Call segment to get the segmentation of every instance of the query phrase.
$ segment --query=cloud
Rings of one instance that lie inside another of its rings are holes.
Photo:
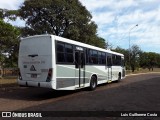
[[[144,51],[154,51],[160,53],[160,48],[158,47],[160,44],[160,33],[159,35],[160,29],[160,6],[159,1],[155,0],[142,0],[144,1],[136,0],[80,0],[85,7],[90,11],[93,17],[93,19],[98,26],[98,35],[104,38],[109,41],[116,46],[122,45],[121,46],[121,47],[126,48],[126,46],[128,46],[129,35],[129,31],[131,32],[130,37],[132,41],[131,43],[133,44],[137,44],[142,47]],[[136,24],[140,25],[131,30],[131,28],[135,26]],[[153,49],[156,48],[158,49]]]
[[[18,9],[20,5],[25,1],[23,0],[1,0],[0,3],[0,8],[4,9],[13,10]]]
[[[25,27],[25,21],[20,19],[19,17],[15,20],[17,21],[11,21],[10,19],[9,23],[15,26],[21,27]]]
[[[96,14],[94,15],[92,20],[95,21],[96,21],[97,24],[100,25],[108,24],[113,21],[114,17],[112,13],[103,13],[99,14]]]
[[[11,10],[15,10],[19,9],[19,7],[23,4],[24,0],[1,0],[0,3],[0,8],[5,9]],[[11,23],[12,25],[19,26],[25,26],[25,21],[21,20],[20,21],[20,17],[19,19],[18,17],[16,21],[8,21],[8,19],[5,19],[5,21]]]
[[[90,11],[92,15],[92,19],[98,26],[98,35],[102,37],[107,40],[116,47],[117,46],[119,46],[123,48],[128,48],[129,30],[130,32],[130,36],[132,45],[133,44],[138,44],[145,51],[152,51],[160,53],[160,47],[159,49],[160,41],[160,9],[160,5],[158,0],[80,0],[81,3]],[[10,9],[18,9],[20,5],[25,1],[23,0],[1,0],[0,3],[0,8]],[[16,21],[11,23],[14,25],[19,26],[24,26],[25,22],[19,19]],[[130,31],[130,29],[134,27],[137,23],[139,26],[135,28]]]
[[[109,0],[97,0],[99,1],[95,0],[80,0],[82,4],[86,6],[89,11],[93,12],[97,10],[97,9],[101,9],[107,7],[105,6],[110,6],[111,2],[112,1],[114,0],[107,1]]]

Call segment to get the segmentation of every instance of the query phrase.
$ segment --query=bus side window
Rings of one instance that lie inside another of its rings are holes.
[[[85,53],[81,53],[81,68],[83,68],[85,63],[84,54]]]
[[[66,64],[73,64],[73,59],[74,61],[73,56],[73,45],[61,42],[57,42],[56,44],[56,48],[57,60],[56,58],[57,62],[57,63]]]
[[[102,64],[102,52],[98,52],[98,64]]]
[[[58,41],[56,48],[57,46],[57,62],[65,62],[65,58],[64,47],[64,43],[59,43]]]
[[[85,54],[86,52],[86,64],[90,63],[89,62],[89,50],[87,48]]]
[[[106,54],[102,52],[102,64],[105,65],[106,65]]]
[[[93,64],[98,64],[98,52],[95,50],[93,50],[92,56]]]
[[[89,52],[88,51],[89,55],[88,53],[89,58],[89,64],[93,64],[92,54],[92,50],[91,49],[88,50]]]
[[[124,67],[125,65],[124,58],[121,58],[121,66]]]
[[[113,65],[120,66],[121,66],[121,56],[117,55],[112,55],[112,61]]]
[[[117,65],[121,66],[122,65],[122,61],[121,56],[117,56]]]
[[[112,57],[111,56],[107,56],[107,66],[112,66]]]
[[[73,63],[73,46],[69,44],[65,44],[65,58],[67,63]]]
[[[79,52],[75,52],[75,68],[78,68],[79,64]]]

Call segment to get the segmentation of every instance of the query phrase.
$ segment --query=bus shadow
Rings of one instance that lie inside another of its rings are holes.
[[[80,90],[46,90],[46,92],[42,93],[33,94],[35,95],[32,97],[36,97],[37,100],[44,100],[49,99],[58,98],[62,97],[67,96],[78,93],[78,92],[82,91],[82,89]]]
[[[0,89],[0,98],[10,99],[17,100],[34,101],[40,101],[50,99],[57,98],[69,95],[78,93],[79,92],[85,90],[83,89],[70,91],[68,90],[55,90],[44,88],[28,87],[17,87],[16,85],[16,88],[10,88],[4,87]]]
[[[41,101],[51,99],[58,98],[71,95],[74,94],[76,95],[76,93],[83,92],[89,92],[91,91],[87,88],[80,89],[76,90],[56,90],[45,88],[29,87],[20,87],[17,85],[9,85],[5,86],[0,86],[0,98],[11,99],[16,100],[33,101]],[[107,83],[103,83],[105,84],[98,85],[96,89],[104,87],[111,85]],[[116,82],[112,82],[111,84],[113,85],[115,83],[116,85]]]

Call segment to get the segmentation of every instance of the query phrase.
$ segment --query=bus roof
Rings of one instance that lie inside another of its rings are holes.
[[[109,53],[117,55],[124,56],[123,54],[119,53],[109,50],[97,47],[95,47],[95,46],[80,42],[73,40],[72,40],[58,36],[54,35],[46,34],[42,34],[44,35],[37,35],[31,36],[24,38],[20,39],[23,40],[30,38],[39,37],[52,36],[55,40],[68,43],[71,44],[77,45],[78,46],[92,49],[100,51]]]

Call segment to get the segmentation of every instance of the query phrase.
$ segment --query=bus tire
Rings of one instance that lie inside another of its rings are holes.
[[[95,90],[97,86],[97,80],[96,76],[92,76],[90,82],[90,90]]]
[[[117,81],[118,83],[121,79],[121,73],[118,74],[118,79]]]

